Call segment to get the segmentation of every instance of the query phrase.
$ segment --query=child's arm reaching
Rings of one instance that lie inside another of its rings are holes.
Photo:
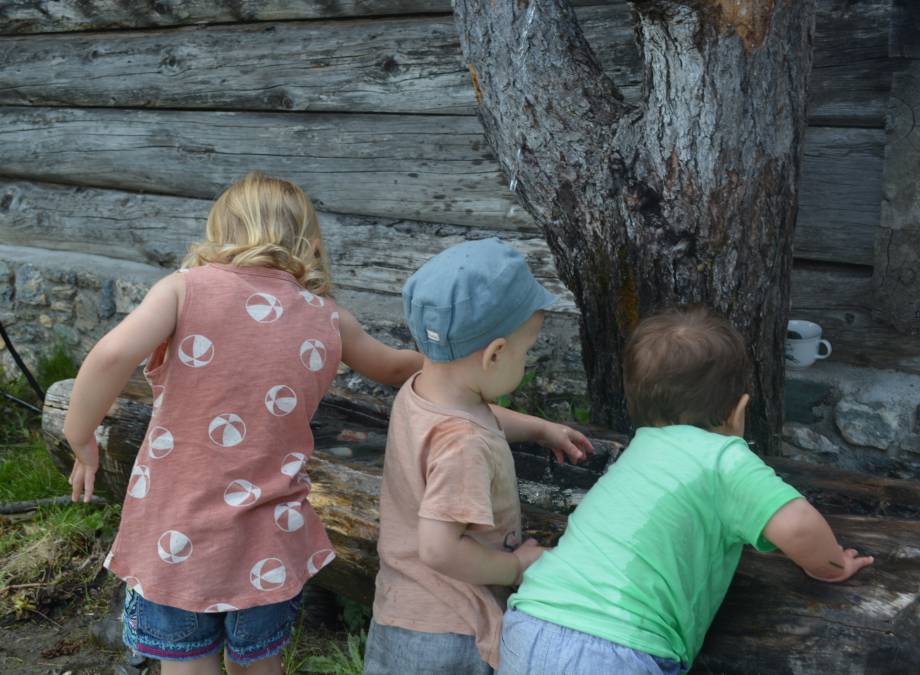
[[[503,428],[508,443],[531,441],[536,442],[550,450],[561,465],[566,455],[574,464],[585,458],[589,452],[593,452],[593,446],[583,434],[565,425],[551,422],[547,420],[516,412],[494,404],[489,406]]]
[[[862,568],[873,563],[874,559],[870,556],[859,556],[855,549],[842,549],[826,520],[807,500],[799,498],[791,501],[777,511],[764,527],[764,536],[781,550],[810,576],[821,581],[838,582],[846,580]]]
[[[342,342],[342,359],[348,366],[362,375],[379,383],[399,386],[414,373],[421,369],[424,356],[412,350],[390,348],[367,334],[352,314],[339,307]]]
[[[82,491],[86,502],[92,498],[95,473],[98,466],[98,452],[94,432],[136,368],[145,357],[172,335],[175,328],[180,300],[184,295],[185,282],[180,274],[172,274],[154,285],[140,305],[96,344],[85,359],[76,378],[64,427],[64,434],[75,453],[75,462],[69,481],[72,486],[72,500],[78,501]]]
[[[484,545],[465,534],[467,524],[432,519],[421,517],[418,525],[419,557],[422,562],[441,574],[475,585],[492,585],[509,586],[518,585],[524,572],[546,549],[537,545],[536,539],[528,539],[513,552],[503,552]]]

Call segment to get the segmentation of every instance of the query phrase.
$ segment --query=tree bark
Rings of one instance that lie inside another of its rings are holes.
[[[566,0],[525,1],[457,0],[454,15],[479,102],[479,115],[512,189],[544,231],[562,276],[581,310],[582,348],[594,421],[621,428],[627,425],[620,358],[627,335],[641,317],[661,307],[677,303],[706,303],[727,316],[746,337],[753,365],[749,430],[760,452],[773,455],[779,451],[782,419],[783,343],[788,308],[792,242],[814,22],[814,0],[791,2],[638,0],[633,4],[637,38],[644,61],[643,99],[638,106],[628,105],[600,68]]]

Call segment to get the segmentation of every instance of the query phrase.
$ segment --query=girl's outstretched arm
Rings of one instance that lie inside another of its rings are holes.
[[[367,334],[352,314],[339,307],[342,342],[342,360],[351,368],[362,375],[379,383],[399,386],[422,367],[423,357],[420,353],[410,350],[391,348]]]
[[[175,273],[161,280],[152,287],[141,304],[96,344],[84,360],[76,379],[64,425],[64,434],[74,451],[76,459],[70,479],[72,487],[72,500],[77,501],[83,491],[85,501],[89,501],[92,495],[95,473],[98,466],[98,452],[94,432],[142,360],[173,334],[181,302],[184,297],[185,282],[181,274]]]

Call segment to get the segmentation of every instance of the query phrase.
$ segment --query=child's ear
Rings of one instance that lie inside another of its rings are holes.
[[[318,238],[309,240],[311,247],[313,251],[314,257],[319,258],[321,257],[321,249],[322,241]]]
[[[483,349],[482,356],[482,368],[487,371],[497,363],[499,357],[507,346],[507,339],[503,337],[495,339],[491,342]]]
[[[750,401],[750,396],[745,393],[740,398],[729,417],[725,426],[729,428],[733,434],[742,437],[744,433],[745,427],[746,409]]]

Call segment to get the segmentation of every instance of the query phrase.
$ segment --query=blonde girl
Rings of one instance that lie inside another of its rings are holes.
[[[220,652],[229,673],[281,673],[280,651],[288,641],[304,583],[334,558],[332,547],[308,499],[311,484],[303,468],[314,447],[309,422],[342,361],[361,374],[382,383],[399,385],[421,367],[421,356],[415,352],[389,348],[366,334],[354,317],[331,300],[329,268],[315,211],[305,194],[290,182],[251,172],[216,200],[208,217],[205,241],[193,246],[181,270],[156,283],[136,310],[98,342],[81,366],[63,431],[77,455],[70,479],[73,500],[91,498],[99,457],[94,432],[138,364],[149,355],[144,372],[153,389],[153,411],[148,431],[132,471],[120,527],[105,566],[127,583],[124,619],[124,642],[137,652],[162,661],[162,673],[220,673]]]

